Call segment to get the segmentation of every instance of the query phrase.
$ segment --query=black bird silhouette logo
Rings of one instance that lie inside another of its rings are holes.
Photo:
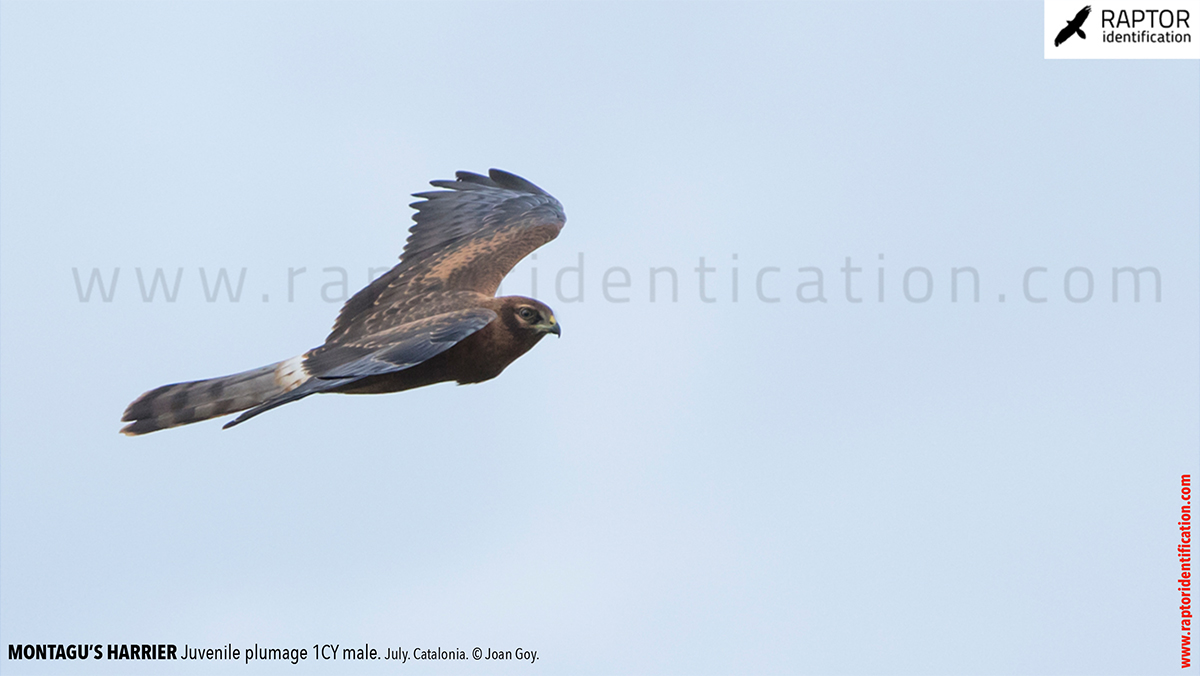
[[[1081,39],[1086,39],[1086,35],[1081,28],[1091,12],[1091,7],[1089,4],[1079,11],[1073,19],[1067,22],[1067,24],[1057,35],[1054,42],[1055,47],[1059,46],[1073,35],[1077,33]]]

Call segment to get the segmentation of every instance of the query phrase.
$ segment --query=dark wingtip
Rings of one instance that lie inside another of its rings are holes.
[[[455,174],[457,180],[460,181],[487,185],[491,185],[492,181],[487,177],[473,172],[465,171],[457,171]]]
[[[505,188],[538,194],[548,194],[538,186],[527,180],[519,176],[503,170],[493,168],[489,170],[489,177],[498,185]]]
[[[429,181],[430,185],[437,188],[453,190],[460,190],[464,189],[463,183],[493,188],[499,188],[535,194],[548,195],[545,191],[535,184],[517,175],[503,170],[491,168],[487,176],[467,171],[456,171],[456,180],[439,179]],[[411,207],[418,208],[417,206],[448,193],[439,191],[415,193],[411,195],[425,201],[410,204]]]
[[[137,436],[164,429],[153,419],[143,419],[134,421],[120,429],[120,433],[126,436]]]

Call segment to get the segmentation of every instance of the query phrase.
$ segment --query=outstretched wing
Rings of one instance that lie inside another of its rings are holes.
[[[447,296],[460,291],[492,297],[504,276],[525,256],[556,237],[566,221],[561,203],[528,180],[493,168],[487,176],[458,171],[456,181],[438,180],[430,184],[441,189],[413,195],[423,199],[411,205],[417,212],[399,264],[346,302],[326,342],[333,342],[362,332],[367,325],[377,332],[422,316],[430,296]]]
[[[447,350],[496,318],[495,312],[485,308],[468,308],[427,317],[354,341],[324,345],[305,354],[304,371],[313,376],[299,386],[247,410],[223,427],[229,428],[269,410],[314,394],[327,391],[365,377],[400,371],[413,367]]]
[[[496,318],[496,313],[489,309],[476,307],[447,312],[409,322],[385,331],[364,336],[358,339],[324,345],[311,351],[305,358],[305,370],[319,380],[336,381],[333,385],[343,385],[350,381],[369,376],[404,370],[434,357],[483,327]]]
[[[1092,7],[1089,5],[1081,9],[1077,14],[1071,24],[1077,29],[1081,27],[1090,14]]]

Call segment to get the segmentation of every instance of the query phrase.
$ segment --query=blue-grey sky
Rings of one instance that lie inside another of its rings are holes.
[[[1200,425],[1200,70],[1196,61],[1043,61],[1041,3],[2,3],[0,21],[0,643],[159,643],[310,648],[316,644],[537,650],[537,664],[407,663],[402,669],[429,673],[1173,673],[1179,670],[1179,475],[1197,472]],[[228,374],[290,357],[321,343],[343,299],[396,260],[410,222],[408,202],[429,180],[495,167],[521,174],[561,199],[569,219],[561,236],[511,273],[504,292],[536,295],[554,308],[564,328],[489,383],[371,397],[313,396],[225,432],[213,421],[132,439],[117,434],[124,405],[157,384]],[[390,662],[275,664],[14,663],[1,656],[4,673],[387,673]],[[158,268],[177,289],[174,302],[143,296]],[[1113,301],[1113,268],[1144,268],[1138,302],[1127,272]],[[210,291],[222,267],[238,294]]]

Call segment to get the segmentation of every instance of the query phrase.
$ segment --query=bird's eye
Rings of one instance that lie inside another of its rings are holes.
[[[534,310],[527,307],[522,307],[518,312],[519,316],[527,320],[532,319],[537,315]]]

